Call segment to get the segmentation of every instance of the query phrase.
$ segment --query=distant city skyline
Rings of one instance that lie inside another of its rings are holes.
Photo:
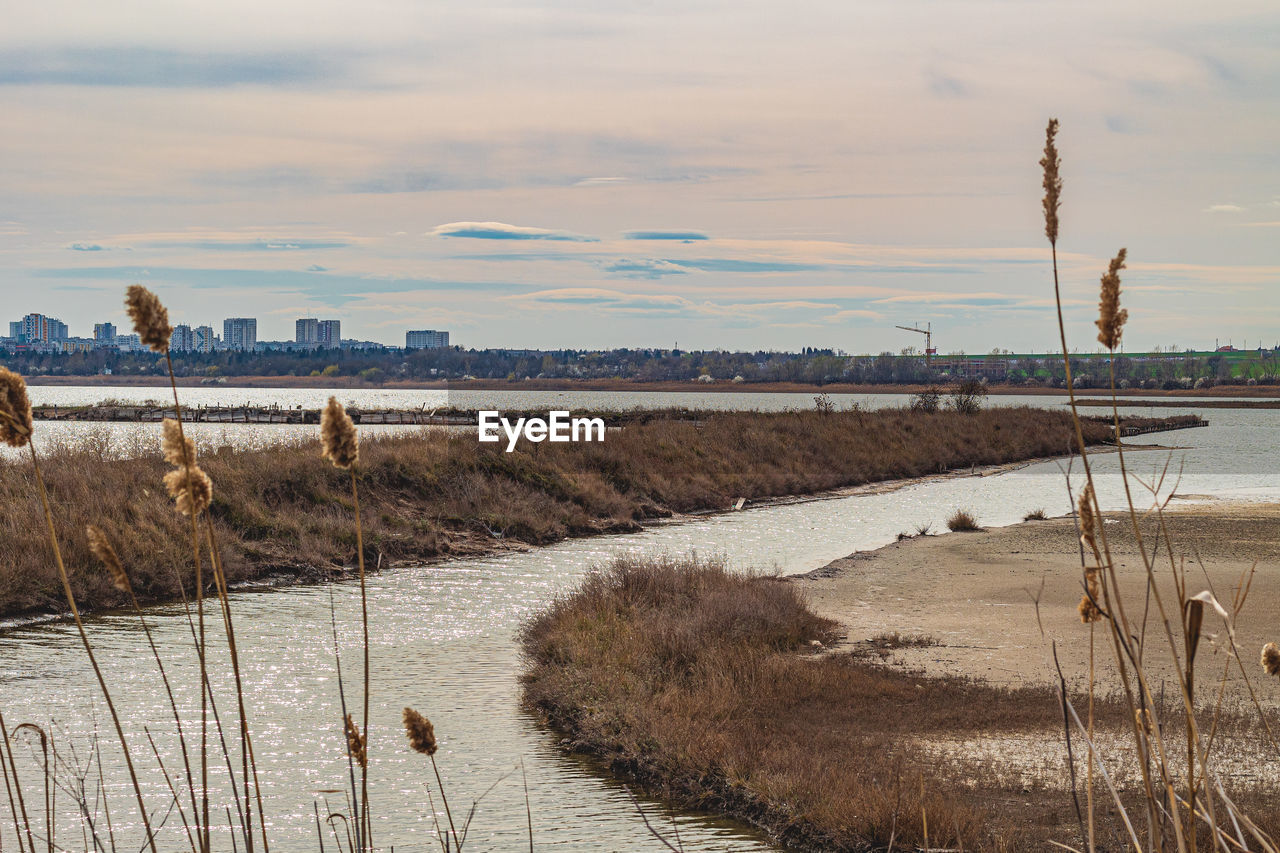
[[[126,17],[108,7],[52,0],[10,8],[0,40],[0,160],[7,166],[0,204],[0,298],[24,311],[46,309],[77,330],[107,321],[124,329],[123,288],[141,281],[162,297],[174,320],[216,324],[231,313],[257,318],[259,339],[294,340],[297,318],[341,318],[343,335],[401,346],[405,330],[448,328],[465,346],[542,348],[681,347],[693,349],[897,351],[918,342],[896,326],[932,322],[940,351],[1047,350],[1057,341],[1037,164],[1047,118],[1060,117],[1065,184],[1061,248],[1070,347],[1094,350],[1097,278],[1119,246],[1130,249],[1122,299],[1131,312],[1127,349],[1280,340],[1280,51],[1280,10],[1272,2],[1008,4],[994,0],[815,2],[798,9],[766,2],[512,3],[503,6],[229,0],[225,4],[140,0]]]

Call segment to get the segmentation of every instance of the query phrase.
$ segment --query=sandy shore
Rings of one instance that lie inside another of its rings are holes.
[[[1083,687],[1088,674],[1089,629],[1081,624],[1076,611],[1082,588],[1078,538],[1072,518],[1060,518],[979,532],[920,537],[843,558],[798,579],[815,610],[846,625],[850,645],[892,632],[933,636],[941,645],[893,650],[891,661],[933,674],[960,674],[1006,684],[1050,681],[1049,639],[1056,641],[1064,671],[1075,686]],[[1185,566],[1191,594],[1210,588],[1229,610],[1243,578],[1254,572],[1248,601],[1234,628],[1241,657],[1262,701],[1280,706],[1280,683],[1265,677],[1256,660],[1263,643],[1280,640],[1280,504],[1226,504],[1214,502],[1177,508],[1166,513],[1175,562]],[[1107,528],[1131,619],[1140,624],[1146,599],[1145,572],[1127,516],[1108,515]],[[1200,684],[1217,684],[1229,659],[1227,636],[1222,619],[1207,614],[1204,629],[1216,636],[1199,651],[1197,671]],[[1153,600],[1147,624],[1149,659],[1166,660],[1168,648]],[[1161,543],[1157,583],[1166,603],[1174,599],[1170,556]],[[1115,656],[1104,631],[1098,631],[1098,659],[1105,673]],[[1247,697],[1238,667],[1231,666],[1228,695],[1240,701]],[[1159,539],[1154,516],[1141,522],[1148,552]],[[1034,600],[1037,596],[1045,637],[1040,632]],[[1156,669],[1167,680],[1169,671]]]

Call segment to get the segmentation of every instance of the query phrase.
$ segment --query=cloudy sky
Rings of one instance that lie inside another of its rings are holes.
[[[1280,8],[1271,0],[1207,3],[1002,0],[812,0],[559,0],[447,3],[424,0],[265,0],[0,3],[0,296],[11,320],[33,310],[59,317],[86,336],[95,320],[121,321],[124,285],[141,280],[162,295],[176,321],[218,326],[225,316],[258,316],[260,339],[291,338],[296,316],[341,317],[344,336],[402,344],[405,328],[446,328],[464,346],[791,349],[813,345],[869,353],[920,343],[894,325],[932,322],[942,351],[1044,350],[1057,344],[1037,166],[1046,118],[1060,117],[1065,186],[1061,246],[1073,346],[1092,350],[1097,278],[1120,245],[1129,247],[1127,347],[1277,344],[1280,327]]]

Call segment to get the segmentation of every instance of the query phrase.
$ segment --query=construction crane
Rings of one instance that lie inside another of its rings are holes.
[[[898,325],[896,328],[907,331],[923,334],[926,336],[926,348],[925,352],[926,358],[926,363],[928,363],[932,355],[936,354],[936,349],[932,347],[931,326],[929,322],[926,329],[920,329],[917,322],[916,326],[910,327]]]

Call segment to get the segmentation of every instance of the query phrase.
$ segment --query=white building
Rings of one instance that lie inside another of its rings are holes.
[[[449,348],[449,332],[433,330],[412,330],[406,332],[406,349],[439,348]]]
[[[253,351],[256,347],[257,342],[256,327],[256,318],[229,318],[224,321],[223,341],[226,348],[241,351]]]

